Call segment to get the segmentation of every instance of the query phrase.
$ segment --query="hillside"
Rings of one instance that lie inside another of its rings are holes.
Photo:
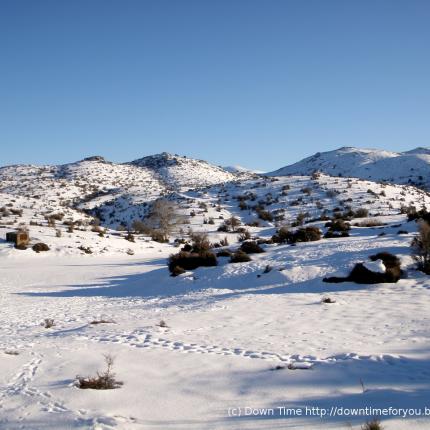
[[[26,206],[45,212],[64,212],[72,219],[81,217],[80,209],[99,216],[106,225],[116,227],[121,223],[127,225],[133,220],[145,217],[147,205],[159,197],[171,193],[236,180],[245,176],[241,174],[233,174],[203,161],[162,153],[128,163],[119,164],[107,161],[101,156],[89,157],[74,163],[52,166],[17,165],[0,168],[0,192],[18,199],[26,198]]]
[[[413,210],[430,209],[430,195],[418,187],[321,174],[266,177],[227,175],[223,170],[200,162],[163,154],[119,165],[95,156],[63,166],[11,166],[1,169],[0,214],[0,300],[2,304],[0,343],[0,428],[32,430],[54,429],[136,430],[164,428],[210,430],[295,428],[305,430],[320,428],[345,429],[346,415],[330,415],[333,405],[344,408],[385,407],[425,409],[430,393],[429,352],[428,276],[417,270],[410,246],[418,230]],[[384,268],[380,260],[370,264],[369,256],[388,251],[397,257],[403,273],[397,283],[326,283],[324,277],[347,276],[357,262]],[[155,242],[147,232],[134,229],[130,222],[144,215],[152,200],[164,195],[171,200],[179,219],[166,243]],[[210,253],[215,253],[216,265],[185,269],[177,276],[170,276],[168,258],[206,235]],[[112,390],[79,389],[79,381],[103,371],[105,355],[113,357],[115,378],[124,384]],[[19,227],[28,229],[31,241],[28,249],[18,249],[5,240],[7,232]],[[297,408],[317,407],[326,415],[285,417],[278,408],[285,406]],[[384,430],[404,430],[405,418],[394,415],[384,417]],[[359,430],[372,415],[347,416],[348,429]],[[428,419],[407,416],[408,429],[427,428]],[[290,238],[307,229],[313,234],[310,241],[281,240],[281,231]],[[232,416],[231,409],[250,407],[254,412],[247,416]],[[45,243],[50,250],[36,253],[31,247],[37,243]],[[118,228],[118,219],[128,224],[130,231]],[[207,181],[195,182],[199,174],[207,176]],[[263,410],[275,411],[267,418]],[[93,215],[101,215],[101,226]]]
[[[269,173],[270,176],[296,175],[309,175],[316,170],[334,176],[354,177],[376,181],[383,181],[401,184],[412,184],[426,188],[430,188],[430,150],[426,148],[418,148],[405,152],[394,152],[381,150],[344,147],[336,150],[325,152],[319,152],[298,162]]]

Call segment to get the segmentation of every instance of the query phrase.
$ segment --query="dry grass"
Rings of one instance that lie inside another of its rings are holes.
[[[115,379],[115,375],[112,370],[114,363],[114,358],[110,355],[105,355],[106,368],[103,373],[97,372],[97,376],[93,377],[83,377],[77,376],[77,387],[81,389],[93,389],[100,390],[115,389],[121,387],[123,383]]]

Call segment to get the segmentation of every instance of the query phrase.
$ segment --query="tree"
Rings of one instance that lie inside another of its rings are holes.
[[[151,235],[155,240],[162,241],[168,241],[169,237],[174,229],[181,221],[177,206],[175,203],[163,198],[162,198],[155,201],[152,206],[148,216],[146,220],[148,227],[152,230]]]
[[[420,223],[418,235],[413,239],[412,244],[412,248],[413,258],[418,264],[418,268],[426,274],[430,274],[430,226],[426,221],[421,221]]]

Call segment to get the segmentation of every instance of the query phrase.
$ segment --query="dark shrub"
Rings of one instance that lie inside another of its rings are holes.
[[[413,259],[417,262],[418,269],[422,271],[427,274],[430,274],[430,225],[426,222],[422,221],[420,224],[418,235],[414,238],[411,244],[412,250],[412,255]]]
[[[192,250],[190,250],[194,253],[200,253],[208,251],[211,247],[208,237],[206,233],[191,233],[190,237],[192,241]]]
[[[317,241],[321,239],[321,232],[318,228],[313,226],[308,226],[310,227],[301,228],[294,232],[293,235],[289,241],[290,243],[302,242]]]
[[[273,215],[268,211],[260,209],[260,210],[257,211],[258,216],[261,220],[265,221],[269,221],[269,222],[273,221]]]
[[[383,252],[370,256],[371,261],[382,260],[386,268],[386,273],[377,273],[369,270],[361,263],[356,264],[348,277],[334,277],[324,278],[323,281],[331,283],[348,282],[354,282],[360,284],[392,283],[396,283],[400,278],[402,274],[402,271],[400,267],[400,260],[394,255],[387,252]]]
[[[350,230],[351,228],[350,224],[346,222],[342,219],[338,219],[326,224],[327,228],[328,226],[330,230],[340,232],[346,232]]]
[[[231,257],[232,254],[231,251],[227,250],[221,250],[219,251],[218,251],[216,255],[218,256],[216,257]]]
[[[251,258],[244,252],[240,250],[239,250],[232,255],[230,261],[232,263],[238,263],[247,262],[251,261]]]
[[[243,242],[247,240],[251,239],[251,235],[249,231],[247,230],[243,231],[238,237],[238,241],[241,242]]]
[[[243,242],[240,248],[241,250],[242,251],[248,254],[256,253],[260,253],[264,252],[264,251],[257,242],[253,241],[247,241]]]
[[[186,272],[183,268],[179,266],[175,266],[172,271],[171,274],[171,276],[178,276]]]
[[[193,270],[199,267],[208,267],[217,265],[217,259],[215,254],[208,251],[200,253],[194,253],[182,251],[180,253],[174,254],[169,257],[169,261],[168,265],[169,269],[172,274],[177,266],[178,266],[185,270]]]
[[[354,216],[357,218],[361,218],[368,217],[369,212],[368,209],[363,208],[359,208],[354,212]]]
[[[181,251],[190,252],[191,252],[192,248],[192,246],[191,245],[187,243],[187,244],[184,245],[181,249]]]
[[[338,238],[349,237],[349,233],[347,232],[335,232],[329,229],[324,235],[324,238]]]
[[[363,425],[361,426],[361,430],[383,430],[383,428],[379,420],[375,419],[368,421]]]
[[[33,251],[34,251],[38,253],[41,252],[49,251],[50,249],[48,245],[44,243],[37,243],[32,247]]]
[[[277,243],[283,243],[287,242],[291,234],[288,229],[288,228],[284,226],[279,229],[276,234],[272,236],[272,242]]]
[[[218,232],[228,232],[230,230],[229,226],[228,226],[224,223],[225,224],[221,224],[217,229]]]

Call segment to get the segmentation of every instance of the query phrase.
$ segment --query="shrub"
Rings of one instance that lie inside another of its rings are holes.
[[[378,219],[368,219],[370,220],[363,221],[359,223],[354,224],[355,226],[360,227],[376,227],[386,225]]]
[[[53,328],[51,327],[55,326],[55,324],[54,319],[50,318],[45,318],[42,324],[44,328]]]
[[[295,225],[299,226],[303,225],[306,218],[308,214],[301,212],[297,214],[296,221]]]
[[[199,253],[208,251],[211,247],[211,245],[209,241],[208,236],[206,233],[192,233],[191,232],[190,237],[192,241],[192,247],[191,251],[195,253]]]
[[[363,218],[367,217],[369,213],[368,209],[364,208],[359,208],[354,212],[354,216],[357,218]]]
[[[329,229],[324,235],[324,238],[338,238],[349,237],[349,233],[345,231],[343,232],[336,232],[332,230]]]
[[[302,242],[317,241],[321,239],[321,232],[318,228],[313,226],[308,226],[310,227],[301,228],[294,232],[291,237],[291,238],[287,241],[291,243]]]
[[[238,240],[239,242],[243,242],[250,239],[251,237],[250,231],[246,230],[238,236]]]
[[[236,217],[233,216],[231,217],[225,221],[225,224],[230,227],[233,232],[236,231],[237,227],[239,227],[241,223],[241,221]]]
[[[126,236],[125,235],[125,240],[132,242],[135,242],[135,238],[133,234],[129,232],[128,232]]]
[[[179,266],[175,266],[171,271],[171,276],[178,276],[186,272],[183,268]]]
[[[261,210],[257,210],[258,217],[262,220],[265,221],[269,221],[269,222],[273,221],[273,215],[268,211],[260,209]]]
[[[350,230],[351,228],[350,224],[346,222],[342,219],[337,219],[333,221],[326,224],[326,227],[329,227],[330,230],[338,232],[346,232]]]
[[[152,240],[159,243],[167,243],[169,240],[168,236],[163,230],[155,229],[151,229],[149,232],[149,234]]]
[[[168,266],[172,276],[175,272],[175,268],[179,266],[182,270],[193,270],[199,267],[208,267],[217,265],[217,259],[215,254],[211,252],[207,251],[199,253],[195,253],[182,251],[169,257]]]
[[[218,251],[216,255],[218,256],[216,257],[231,257],[232,254],[231,251],[227,250],[221,250],[219,251]]]
[[[220,243],[220,246],[228,246],[229,244],[228,239],[227,237],[223,237],[225,238],[221,239],[219,243]]]
[[[229,227],[226,223],[224,223],[220,225],[217,229],[218,232],[229,232],[230,228]]]
[[[257,242],[253,241],[247,241],[243,242],[240,248],[240,250],[248,254],[257,253],[263,253],[264,251]]]
[[[231,257],[230,262],[233,263],[238,263],[247,262],[251,261],[251,259],[248,254],[247,254],[241,250],[236,251]]]
[[[331,283],[348,282],[354,282],[360,284],[392,283],[396,283],[400,278],[402,274],[402,271],[400,267],[400,260],[395,255],[385,252],[380,252],[380,253],[370,256],[371,261],[382,260],[386,268],[385,273],[379,273],[370,271],[361,263],[357,263],[352,270],[349,276],[345,277],[336,277],[324,278],[323,281]]]
[[[41,243],[36,243],[32,248],[36,253],[48,251],[50,250],[49,246],[47,244],[43,243],[39,242]]]
[[[374,419],[372,420],[367,422],[363,425],[361,426],[361,430],[383,430],[383,428],[381,425],[380,421],[376,419]]]
[[[123,383],[115,379],[115,374],[112,372],[114,361],[113,357],[109,355],[105,355],[106,368],[104,372],[101,373],[97,372],[97,377],[88,377],[84,378],[77,375],[77,387],[81,389],[95,389],[99,390],[114,389],[118,388],[123,385]]]
[[[132,223],[132,229],[136,232],[134,233],[141,234],[146,233],[150,230],[146,224],[143,221],[139,220],[134,220]]]
[[[286,226],[283,226],[278,230],[276,234],[272,236],[272,242],[277,243],[283,243],[287,242],[290,235],[291,234]]]
[[[427,274],[430,274],[430,226],[427,222],[423,221],[420,223],[418,235],[414,238],[411,245],[412,249],[412,257],[416,262],[419,270]]]

